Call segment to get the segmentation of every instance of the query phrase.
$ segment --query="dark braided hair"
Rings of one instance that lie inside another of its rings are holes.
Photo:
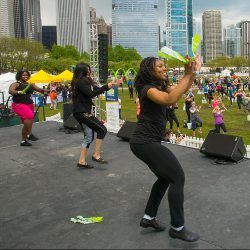
[[[140,68],[138,73],[135,79],[135,86],[138,93],[140,99],[140,97],[142,88],[143,88],[145,84],[151,83],[157,85],[157,86],[161,86],[162,84],[162,80],[159,80],[155,75],[155,65],[157,60],[159,60],[158,58],[154,57],[148,57],[144,59],[143,59],[141,63],[140,64]]]

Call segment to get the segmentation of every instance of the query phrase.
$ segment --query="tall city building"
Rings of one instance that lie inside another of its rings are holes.
[[[89,0],[56,0],[56,6],[57,14],[56,12],[57,32],[57,44],[61,46],[71,45],[76,47],[79,53],[89,52],[90,48],[89,24],[90,23]]]
[[[90,7],[90,22],[94,22],[92,21],[95,20],[97,17],[96,13],[96,9],[92,7]]]
[[[23,0],[14,0],[14,22],[15,36],[16,38],[20,38],[24,39],[25,38],[24,21],[24,20],[28,21],[27,20],[24,16],[24,11]]]
[[[108,45],[111,46],[112,46],[112,24],[111,24],[107,26],[108,41]]]
[[[233,58],[233,57],[240,56],[241,54],[241,29],[237,27],[234,25],[229,25],[231,26],[227,26],[224,30],[224,52],[225,56]]]
[[[241,41],[242,39],[241,54],[242,56],[249,59],[250,57],[250,21],[242,21],[240,27],[241,25]]]
[[[192,45],[193,29],[193,0],[166,0],[166,5],[165,3],[166,9],[166,46],[178,52],[183,55],[189,54],[191,55],[192,48],[191,43]]]
[[[1,0],[0,3],[0,37],[13,37],[15,36],[14,29],[14,19],[13,4],[14,4],[13,0]]]
[[[57,31],[56,26],[42,26],[42,42],[45,47],[50,50],[51,50],[52,46],[55,44],[57,44]]]
[[[18,38],[33,40],[37,41],[42,42],[42,30],[41,19],[40,0],[14,0],[14,16],[15,36]]]
[[[121,45],[125,48],[135,48],[140,55],[144,58],[150,56],[156,56],[159,49],[158,21],[158,9],[157,0],[112,0],[112,46]]]
[[[205,63],[215,59],[222,56],[222,27],[221,16],[221,12],[216,10],[209,10],[204,12],[202,17],[203,35],[204,58]]]

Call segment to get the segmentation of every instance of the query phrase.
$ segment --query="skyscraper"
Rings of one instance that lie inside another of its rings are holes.
[[[55,44],[57,44],[57,37],[56,26],[42,26],[42,42],[43,44],[47,49],[51,50],[52,46]]]
[[[193,0],[166,0],[166,20],[167,24],[166,31],[166,46],[182,54],[182,55],[191,54],[192,48],[191,43],[192,45],[193,29]]]
[[[23,0],[24,10],[24,17],[25,15],[24,24],[25,34],[25,38],[42,42],[42,32],[41,17],[40,4],[40,0],[25,0],[24,2]]]
[[[56,2],[57,18],[56,16],[57,22],[57,44],[61,46],[71,45],[76,47],[79,53],[89,52],[90,48],[89,27],[90,17],[89,0],[57,0]]]
[[[241,35],[242,43],[241,50],[242,50],[241,52],[242,56],[249,59],[250,57],[250,21],[242,21],[241,24]]]
[[[224,42],[225,56],[233,58],[233,57],[240,56],[241,54],[241,29],[237,27],[234,25],[229,25],[231,26],[227,26],[224,30]]]
[[[42,42],[42,34],[41,17],[40,4],[40,0],[14,0],[14,18],[15,36],[18,38],[28,39],[37,41]]]
[[[14,4],[13,0],[1,0],[0,3],[0,37],[4,36],[7,37],[13,37],[15,36],[14,29],[14,19],[13,4]]]
[[[24,19],[23,2],[23,0],[14,0],[14,21],[15,37],[18,38],[25,38],[24,21],[25,17]]]
[[[125,48],[135,48],[137,51],[143,58],[149,56],[156,56],[159,49],[158,21],[158,9],[157,0],[112,0],[112,42],[113,46],[121,45]]]
[[[204,12],[202,17],[203,33],[204,56],[204,62],[208,62],[212,60],[222,56],[222,29],[221,16],[221,12],[216,10],[209,10]]]

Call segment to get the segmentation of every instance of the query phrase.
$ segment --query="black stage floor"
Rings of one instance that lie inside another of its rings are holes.
[[[185,214],[187,227],[199,233],[202,238],[196,243],[189,243],[169,238],[168,231],[157,233],[149,229],[141,229],[139,225],[150,190],[155,178],[148,168],[133,155],[127,142],[121,140],[114,135],[108,134],[105,139],[102,156],[110,162],[107,166],[95,164],[96,168],[91,170],[80,170],[76,168],[82,137],[81,133],[69,134],[59,131],[59,125],[55,122],[34,124],[34,133],[41,139],[29,147],[20,147],[19,142],[21,126],[0,129],[0,174],[1,178],[0,183],[0,249],[7,249],[136,249],[250,249],[250,194],[249,190],[250,176],[250,165],[248,160],[235,165],[214,165],[210,159],[200,154],[199,150],[186,148],[181,146],[166,144],[177,156],[182,164],[186,175],[185,194]],[[89,225],[73,224],[69,219],[79,215],[84,217],[101,216],[105,217],[103,222]],[[160,207],[158,217],[169,229],[169,210],[166,196]],[[90,150],[90,156],[93,149],[93,145]]]

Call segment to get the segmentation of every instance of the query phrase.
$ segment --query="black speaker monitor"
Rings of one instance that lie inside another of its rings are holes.
[[[135,122],[126,121],[120,129],[117,134],[117,137],[122,138],[124,140],[129,141],[131,138],[135,130],[137,123]]]
[[[205,154],[205,155],[217,157],[237,162],[243,159],[246,153],[246,149],[242,138],[243,137],[224,134],[214,133],[215,132],[210,132],[207,136],[204,142],[201,147],[200,152]]]
[[[80,125],[74,117],[73,114],[71,114],[66,121],[63,122],[63,124],[64,128],[72,130],[76,130],[80,131],[82,130]]]
[[[65,122],[69,117],[72,113],[73,109],[73,103],[69,102],[67,103],[63,103],[63,122]]]

